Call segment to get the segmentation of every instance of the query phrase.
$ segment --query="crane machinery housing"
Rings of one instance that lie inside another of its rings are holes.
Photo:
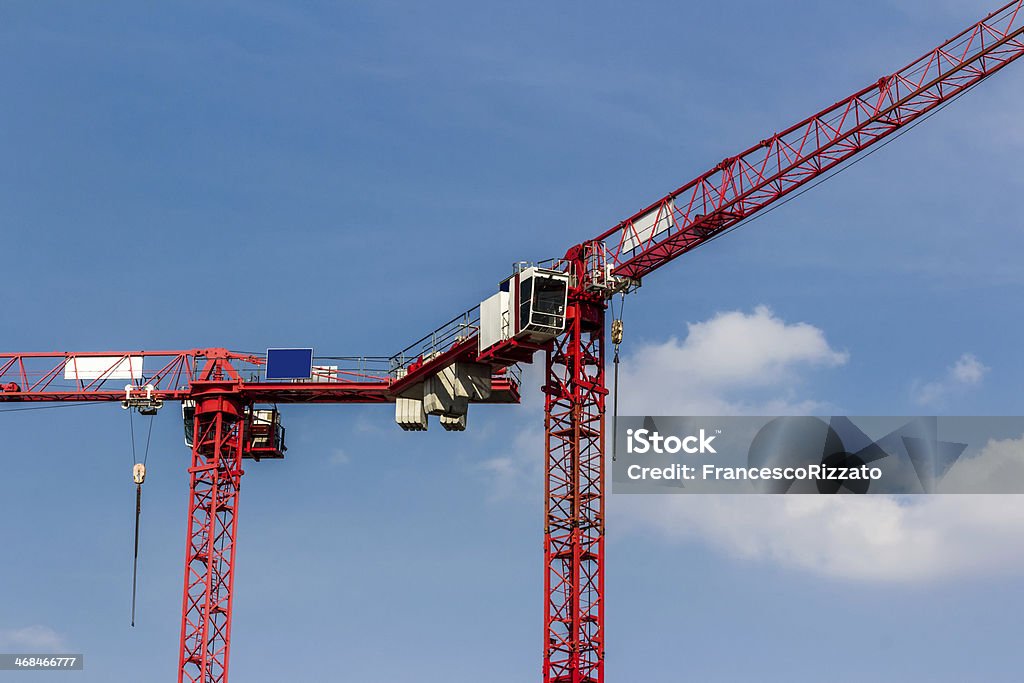
[[[299,371],[281,376],[271,371],[276,349],[262,355],[235,353],[222,348],[154,352],[0,353],[0,402],[115,401],[129,409],[152,413],[166,402],[181,402],[192,453],[178,682],[227,682],[238,518],[236,512],[243,459],[282,458],[285,448],[279,405],[306,403],[394,403],[398,425],[407,430],[426,430],[431,415],[447,430],[464,430],[469,403],[518,403],[518,365],[544,352],[545,476],[543,680],[547,683],[603,683],[605,651],[604,583],[606,466],[606,314],[611,296],[633,290],[656,269],[737,227],[763,209],[826,178],[867,149],[916,124],[1024,54],[1024,0],[1015,0],[1002,6],[913,62],[792,126],[759,141],[592,238],[571,246],[560,259],[536,265],[519,264],[493,295],[392,357],[315,358],[309,349]]]

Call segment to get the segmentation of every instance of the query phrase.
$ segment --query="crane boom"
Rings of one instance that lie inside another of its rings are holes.
[[[579,275],[583,286],[610,298],[618,289],[611,281],[597,282],[607,266],[622,286],[635,284],[661,266],[730,230],[769,206],[814,182],[893,134],[921,120],[1024,54],[1024,0],[1013,0],[904,67],[810,117],[717,164],[713,168],[588,241],[572,247],[550,267],[570,271],[577,256],[585,260]],[[417,366],[425,376],[456,360],[481,360],[497,366],[529,361],[538,348],[512,339],[486,351],[476,345],[480,316],[478,306],[421,339]],[[457,352],[430,344],[433,339],[449,339],[456,323],[464,341]]]
[[[614,274],[636,280],[733,227],[768,206],[819,177],[959,95],[1024,54],[1024,1],[1014,0],[900,70],[730,158],[596,237],[605,243]]]
[[[190,399],[194,383],[228,380],[242,399],[249,403],[393,403],[402,392],[426,377],[422,357],[317,357],[310,378],[299,382],[281,382],[266,379],[266,354],[239,353],[220,348],[163,351],[69,352],[0,354],[0,402],[120,402],[144,392],[155,401],[181,401]],[[473,402],[490,403],[519,402],[517,373],[498,368],[492,378],[490,395]],[[458,357],[465,343],[454,338],[447,341],[449,355]],[[444,362],[446,355],[442,353],[432,360]]]

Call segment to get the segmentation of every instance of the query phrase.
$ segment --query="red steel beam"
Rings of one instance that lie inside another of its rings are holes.
[[[949,101],[1024,54],[1024,0],[1010,2],[909,65],[795,125],[718,164],[714,168],[653,203],[595,238],[606,243],[616,274],[638,280],[672,260],[742,222],[760,210],[795,191]]]
[[[217,379],[233,382],[233,388],[246,403],[393,403],[400,392],[434,374],[455,361],[476,359],[476,336],[457,344],[437,357],[413,365],[405,378],[395,378],[382,371],[377,372],[339,371],[339,381],[321,382],[268,382],[261,380],[259,374],[266,361],[262,357],[215,348],[183,351],[75,352],[0,354],[0,402],[119,402],[125,399],[125,383],[133,385],[133,392],[142,391],[146,384],[154,386],[153,398],[166,401],[179,401],[192,398],[194,382]],[[81,380],[65,379],[65,370],[75,359],[110,358],[109,367],[92,374],[97,376]],[[493,397],[473,403],[504,403],[518,396],[518,385],[505,372],[492,377]],[[141,379],[115,379],[118,371],[133,358],[142,358],[157,367],[153,372],[147,371]]]

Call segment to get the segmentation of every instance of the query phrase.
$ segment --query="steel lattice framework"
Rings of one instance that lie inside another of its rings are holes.
[[[605,300],[577,290],[571,292],[573,316],[567,322],[567,332],[546,352],[545,413],[546,447],[545,585],[546,598],[544,680],[571,683],[593,683],[601,680],[604,652],[604,566],[605,396]],[[581,261],[574,268],[580,273]]]
[[[189,515],[183,599],[179,670],[179,680],[191,683],[222,683],[227,680],[229,657],[235,555],[238,520],[238,496],[242,473],[243,438],[242,433],[244,407],[232,390],[230,383],[211,383],[195,386],[194,441],[190,471]]]
[[[0,354],[0,401],[122,401],[126,392],[111,382],[120,367],[144,356],[160,366],[127,389],[151,392],[156,400],[196,400],[179,682],[227,683],[241,451],[240,416],[255,403],[384,403],[457,361],[486,362],[493,366],[494,402],[518,402],[518,380],[508,369],[542,349],[546,351],[545,412],[546,441],[545,600],[543,675],[545,683],[600,683],[604,682],[605,379],[605,316],[607,300],[617,292],[633,288],[656,269],[735,227],[767,207],[822,178],[880,142],[918,122],[1024,54],[1024,0],[1006,4],[910,64],[829,107],[739,153],[597,236],[573,247],[554,266],[572,275],[566,331],[546,347],[510,340],[499,348],[477,351],[478,311],[472,308],[393,357],[362,360],[304,384],[275,384],[259,377],[264,358],[215,348],[165,352]],[[69,383],[66,368],[80,359],[111,357],[111,373]]]
[[[728,229],[939,107],[1024,54],[1024,16],[1021,1],[1009,3],[907,66],[806,119],[717,164],[715,167],[596,237],[607,244],[619,275],[638,279]]]

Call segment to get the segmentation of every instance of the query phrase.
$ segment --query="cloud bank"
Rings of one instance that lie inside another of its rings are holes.
[[[741,561],[762,562],[832,579],[888,583],[932,581],[1018,571],[1024,559],[1024,498],[1011,496],[939,495],[896,498],[887,497],[735,496],[638,495],[613,497],[608,506],[612,534],[645,534],[667,542],[699,543]],[[823,330],[804,322],[787,322],[762,305],[752,312],[730,311],[688,325],[686,337],[640,347],[622,360],[620,414],[763,415],[813,413],[829,405],[808,395],[814,373],[843,366],[850,355],[830,344]],[[501,497],[524,496],[533,501],[542,473],[543,434],[534,425],[522,430],[506,455],[484,462],[483,469],[499,483]],[[932,388],[921,388],[934,398],[950,390],[980,384],[988,370],[976,357],[965,353]],[[1023,439],[991,442],[975,465],[988,467],[993,478],[1024,461]]]
[[[707,321],[690,323],[685,339],[671,338],[663,343],[642,345],[623,359],[620,374],[620,414],[679,414],[702,415],[766,414],[796,414],[813,411],[820,403],[796,394],[805,374],[816,368],[833,368],[846,364],[849,354],[831,347],[822,330],[807,323],[786,323],[765,306],[759,306],[751,313],[733,311],[719,313]]]

